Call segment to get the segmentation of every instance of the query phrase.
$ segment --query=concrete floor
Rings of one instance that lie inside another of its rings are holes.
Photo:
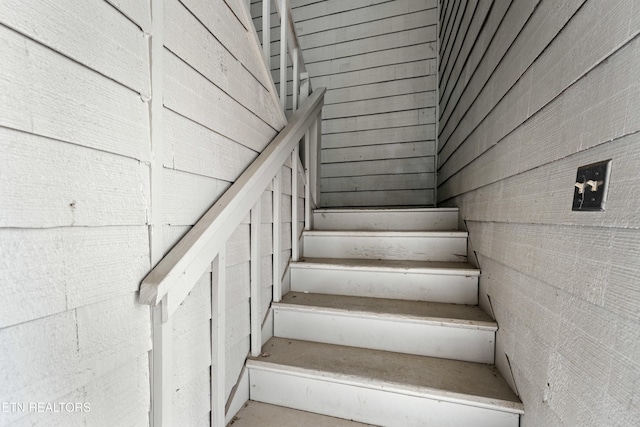
[[[228,427],[347,427],[372,426],[369,424],[365,424],[311,413],[257,402],[249,401],[245,405],[228,425]]]

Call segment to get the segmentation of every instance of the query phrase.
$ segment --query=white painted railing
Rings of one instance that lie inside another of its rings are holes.
[[[171,405],[170,390],[161,390],[171,367],[170,357],[171,351],[171,317],[200,278],[211,265],[217,264],[218,279],[212,290],[212,426],[225,426],[224,362],[225,350],[225,251],[227,240],[246,217],[250,214],[251,292],[251,353],[256,356],[260,354],[262,342],[261,331],[263,318],[260,314],[260,259],[261,195],[273,184],[273,301],[279,301],[282,295],[282,279],[280,237],[281,218],[281,171],[286,162],[291,161],[292,203],[291,235],[292,261],[299,257],[298,202],[298,175],[305,187],[305,230],[311,227],[311,212],[316,206],[319,189],[318,173],[321,113],[325,88],[315,90],[290,119],[288,124],[247,169],[168,254],[163,258],[143,280],[140,289],[140,302],[155,306],[154,323],[154,351],[165,356],[154,355],[154,362],[162,366],[154,366],[154,404]],[[300,140],[303,140],[304,162],[300,161]]]
[[[275,10],[280,19],[280,30],[279,93],[281,106],[286,111],[288,107],[295,111],[300,103],[308,96],[311,90],[310,81],[303,58],[290,8],[289,0],[262,0],[262,43],[264,56],[269,70],[272,69],[271,58],[271,21],[272,5],[275,6]],[[292,105],[287,107],[288,86],[287,81],[288,59],[291,59],[293,71]]]

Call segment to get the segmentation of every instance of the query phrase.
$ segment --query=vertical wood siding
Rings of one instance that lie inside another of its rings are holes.
[[[153,34],[151,1],[109,0],[23,2],[11,0],[0,3],[0,201],[0,286],[4,292],[0,304],[0,402],[87,402],[92,406],[89,413],[60,414],[0,412],[0,425],[149,425],[150,396],[149,353],[152,349],[150,309],[135,302],[139,283],[151,267],[154,247],[166,253],[248,166],[283,126],[261,59],[251,44],[240,0],[165,0],[164,5],[163,34]],[[176,313],[172,326],[172,417],[175,425],[207,425],[210,409],[211,319],[211,286],[218,274],[208,271]],[[236,382],[249,349],[249,225],[248,217],[229,240],[227,262],[227,397]],[[155,37],[163,42],[159,93],[152,93],[151,41]],[[271,226],[266,226],[263,239],[263,264],[272,257]],[[263,223],[271,224],[271,189],[263,196]],[[160,122],[152,121],[150,110],[153,95],[162,99]],[[263,274],[263,295],[271,295],[271,271]],[[264,315],[269,301],[262,302]]]
[[[481,303],[499,322],[496,361],[504,376],[511,379],[526,407],[522,426],[578,425],[583,426],[630,425],[636,422],[640,410],[636,397],[640,380],[640,286],[640,208],[631,191],[640,184],[640,101],[640,37],[640,6],[637,1],[602,2],[594,0],[529,0],[461,2],[445,0],[442,5],[439,138],[437,171],[439,204],[459,206],[481,269]],[[605,212],[571,212],[577,166],[612,158],[612,173]]]
[[[323,136],[320,204],[326,207],[337,206],[434,205],[434,172],[435,140],[437,5],[436,0],[350,1],[326,0],[314,2],[291,0],[292,11],[303,52],[303,56],[313,87],[327,87],[322,128]],[[273,68],[279,65],[279,38],[277,14],[272,14],[271,48]],[[253,1],[252,14],[256,28],[261,31],[261,3]],[[279,84],[277,72],[274,80]]]

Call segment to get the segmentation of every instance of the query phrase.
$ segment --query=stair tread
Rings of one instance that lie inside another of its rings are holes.
[[[397,208],[375,207],[365,207],[361,208],[353,208],[349,209],[341,208],[331,208],[315,209],[313,213],[360,213],[364,211],[367,212],[375,211],[376,212],[457,212],[460,210],[456,207],[442,208]]]
[[[229,426],[238,427],[297,427],[302,426],[325,427],[363,427],[367,426],[374,427],[370,424],[365,424],[344,419],[336,418],[294,409],[249,400],[235,416]]]
[[[448,323],[452,326],[477,328],[493,330],[497,328],[495,321],[477,306],[419,301],[351,296],[295,292],[290,292],[285,295],[280,303],[274,303],[274,307],[289,307],[319,311],[326,311],[359,314],[373,315],[377,317],[400,318],[416,321],[423,321],[439,323]]]
[[[365,387],[439,399],[492,408],[517,413],[523,413],[523,405],[511,390],[493,365],[489,365],[405,354],[273,337],[264,345],[262,357],[249,357],[248,367],[281,370],[320,377],[326,380],[354,384]]]
[[[302,258],[299,262],[291,262],[292,268],[328,268],[359,269],[396,271],[420,273],[421,272],[455,275],[478,276],[481,270],[475,268],[466,262],[446,261],[421,261],[399,260],[354,259],[320,258]]]
[[[420,231],[408,231],[404,230],[400,231],[376,230],[305,230],[302,235],[309,236],[346,236],[369,237],[374,237],[378,238],[383,237],[438,237],[440,238],[455,237],[459,238],[468,236],[468,232],[457,230]]]

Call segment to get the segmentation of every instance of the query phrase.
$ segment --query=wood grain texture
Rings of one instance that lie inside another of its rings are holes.
[[[53,396],[61,397],[139,358],[147,360],[147,353],[151,348],[149,316],[149,309],[136,304],[134,292],[124,296],[0,330],[0,341],[2,348],[25,349],[19,359],[9,352],[0,352],[3,380],[3,399],[13,402],[29,402],[33,399],[45,402]],[[19,412],[3,413],[3,424],[13,421],[25,415]],[[97,396],[96,407],[100,407],[105,398],[95,393],[99,390],[92,389],[90,396]],[[132,403],[145,407],[143,398]],[[147,372],[144,364],[138,367]],[[51,363],[55,363],[56,369],[51,369]],[[138,376],[140,382],[149,383]]]
[[[488,78],[486,85],[478,95],[473,104],[465,114],[465,121],[459,123],[454,131],[449,134],[442,133],[444,139],[446,134],[448,148],[441,150],[440,157],[444,162],[453,150],[467,139],[469,135],[483,120],[489,112],[494,113],[493,118],[501,113],[521,115],[526,114],[528,110],[510,107],[508,111],[504,107],[498,111],[492,111],[499,100],[509,89],[521,96],[530,90],[532,73],[522,75],[528,66],[545,47],[555,33],[561,30],[566,22],[583,2],[579,0],[572,3],[565,4],[562,10],[558,11],[550,6],[546,8],[542,6],[536,10],[528,24],[513,42],[512,48],[507,51],[503,60],[496,68]],[[540,29],[536,22],[544,20],[548,21],[545,31]],[[520,85],[514,86],[514,83],[520,78]],[[553,16],[554,21],[549,21],[548,16]],[[518,64],[518,66],[509,66],[505,64]],[[527,46],[529,48],[524,51],[523,46]],[[511,121],[509,116],[506,121]],[[461,104],[459,108],[465,108]]]
[[[323,135],[322,142],[322,147],[327,149],[353,147],[378,144],[410,142],[425,140],[435,140],[435,125],[418,125],[420,126],[399,127],[362,131],[331,134]]]
[[[416,91],[410,94],[377,98],[368,100],[349,102],[325,106],[323,110],[323,117],[325,120],[339,118],[376,114],[425,108],[435,107],[435,91],[423,92]]]
[[[434,172],[434,157],[413,157],[415,158],[365,161],[359,162],[347,162],[323,165],[323,178],[332,177],[337,177],[391,174],[416,173]]]
[[[442,123],[450,115],[455,106],[455,104],[466,89],[477,68],[484,57],[486,52],[495,36],[496,30],[501,23],[511,5],[512,0],[506,0],[492,3],[491,13],[487,16],[485,22],[481,24],[481,29],[474,41],[471,49],[467,53],[466,60],[459,74],[459,79],[455,81],[455,85],[448,85],[452,89],[444,88],[443,93],[444,101],[441,108],[440,117]],[[448,90],[450,100],[446,99]],[[464,54],[463,50],[460,54]]]
[[[440,135],[441,150],[438,197],[448,205],[457,205],[470,233],[470,242],[484,273],[480,285],[480,304],[495,315],[500,326],[496,344],[496,365],[507,379],[512,375],[527,410],[522,421],[526,425],[579,425],[626,424],[636,416],[633,408],[624,403],[635,393],[630,385],[638,382],[637,307],[640,296],[633,285],[638,275],[638,209],[631,193],[636,186],[638,165],[639,84],[629,71],[638,67],[640,21],[634,20],[637,4],[627,1],[606,5],[591,1],[541,2],[529,13],[532,4],[498,2],[467,24],[467,39],[462,44],[461,55],[443,82],[443,120],[450,121]],[[611,158],[612,174],[604,212],[573,212],[570,208],[576,167]],[[590,272],[585,276],[585,260]]]
[[[399,0],[392,2],[388,2],[364,8],[334,14],[305,20],[301,22],[297,21],[296,26],[297,31],[300,36],[311,33],[333,29],[395,16],[407,14],[423,10],[436,8],[436,4],[435,0]]]
[[[164,159],[163,163],[164,167],[218,179],[231,182],[236,180],[240,175],[258,155],[255,151],[215,132],[172,111],[164,109],[164,135],[166,146],[163,155]]]
[[[0,188],[0,197],[5,203],[0,218],[0,227],[11,227],[98,226],[105,225],[145,225],[147,220],[149,197],[149,169],[137,160],[4,128],[0,128],[0,162],[6,166],[0,170],[0,180],[4,183]]]
[[[317,77],[311,76],[313,87],[327,87],[331,89],[342,88],[367,84],[383,82],[396,79],[404,79],[435,74],[436,70],[436,61],[431,59],[414,62],[383,66],[374,68],[342,73],[330,76]]]
[[[39,44],[34,42],[3,26],[0,30],[0,55],[6,59],[3,68],[3,76],[0,80],[0,125],[64,141],[126,156],[141,160],[149,158],[149,121],[146,103],[140,99],[140,95],[105,77]]]
[[[537,3],[523,0],[514,0],[514,2],[506,13],[503,25],[499,26],[485,55],[474,73],[465,93],[457,101],[456,108],[450,116],[446,116],[446,109],[443,113],[440,135],[444,140],[448,140],[451,135],[456,131],[457,127],[466,111],[472,104],[478,93],[484,87],[486,82],[507,52],[522,28],[536,8]]]
[[[26,3],[18,0],[11,0],[0,3],[0,22],[5,25],[92,69],[113,79],[143,95],[148,97],[150,93],[150,83],[148,70],[149,62],[147,42],[142,31],[132,22],[103,0],[75,1],[65,4],[51,0]],[[98,44],[101,49],[95,49]],[[40,18],[46,16],[46,20]]]
[[[225,47],[236,58],[250,71],[252,75],[260,81],[264,87],[269,87],[267,77],[264,72],[261,58],[256,56],[250,47],[249,35],[247,30],[241,23],[223,0],[206,1],[202,0],[185,0],[181,2],[190,10]]]
[[[105,0],[136,24],[145,32],[150,32],[151,28],[151,0],[140,1],[138,0]]]
[[[418,174],[385,175],[339,178],[323,178],[321,181],[321,190],[324,192],[345,192],[368,191],[393,190],[414,189],[429,189],[434,187],[435,181],[435,173],[420,173]]]
[[[436,23],[437,19],[436,1],[414,0],[336,2],[332,0],[309,3],[292,1],[294,17],[307,67],[311,75],[313,86],[326,86],[328,90],[322,125],[322,148],[332,150],[323,152],[321,173],[324,178],[332,178],[330,188],[357,189],[359,185],[353,182],[338,184],[338,176],[372,175],[365,188],[370,188],[376,174],[372,168],[382,167],[379,180],[394,189],[405,182],[408,190],[416,188],[405,178],[393,178],[389,174],[403,173],[393,162],[401,158],[423,158],[433,155],[430,140],[435,139],[435,126],[423,126],[435,124]],[[404,173],[427,173],[422,167],[415,170],[410,163]],[[261,11],[254,5],[254,22]],[[271,38],[271,47],[279,45],[277,38]],[[340,172],[353,167],[354,173]],[[392,204],[397,206],[398,200],[396,196]]]
[[[461,70],[466,67],[467,61],[470,57],[470,51],[478,42],[478,35],[484,28],[485,21],[489,26],[489,21],[486,21],[492,8],[495,3],[489,1],[479,2],[469,24],[463,24],[463,30],[465,34],[464,40],[455,53],[454,59],[450,60],[446,67],[441,72],[442,78],[439,83],[441,90],[439,93],[443,108],[447,105],[448,100],[451,93],[457,86],[458,81],[464,78]],[[505,2],[494,7],[500,7],[509,2]],[[450,82],[451,77],[455,80]]]
[[[370,146],[327,149],[323,149],[321,154],[323,163],[327,164],[354,161],[380,160],[387,159],[434,156],[435,152],[435,141],[421,141],[417,142],[412,142],[389,144],[379,144]]]
[[[268,91],[209,31],[180,3],[176,0],[166,1],[165,26],[165,46],[183,60],[188,63],[202,75],[235,100],[259,117],[276,130],[280,124],[280,118]]]
[[[348,72],[394,64],[419,61],[428,59],[435,58],[436,54],[436,46],[434,41],[429,43],[422,43],[404,47],[361,54],[357,54],[344,58],[339,57],[320,62],[309,63],[307,67],[312,76],[318,77],[346,72]]]
[[[173,54],[167,52],[165,56],[165,106],[213,130],[256,151],[261,151],[277,132],[259,118],[250,112]]]
[[[436,41],[435,26],[431,25],[388,34],[384,34],[362,39],[305,50],[304,57],[306,65],[318,62],[339,58],[351,57],[355,55],[360,55],[372,52],[394,49]]]
[[[421,77],[404,79],[345,88],[341,89],[329,89],[325,97],[325,105],[340,103],[402,95],[435,90],[435,75]]]
[[[340,28],[329,30],[326,29],[321,32],[306,34],[299,31],[300,41],[302,45],[309,49],[335,44],[351,42],[360,39],[364,39],[405,30],[409,30],[433,24],[437,21],[436,8],[426,9],[427,10],[418,11],[403,15],[384,18]]]
[[[321,207],[358,207],[381,206],[431,206],[435,204],[435,198],[433,189],[421,190],[400,190],[378,191],[337,192],[339,193],[330,192],[322,194],[321,202]]]
[[[178,225],[194,225],[196,222],[206,211],[223,193],[231,184],[228,182],[207,177],[168,169],[164,169],[163,174],[164,193],[163,196],[163,216],[165,224]]]
[[[82,227],[39,229],[1,229],[3,258],[1,265],[3,289],[8,293],[1,303],[0,328],[48,316],[78,307],[134,292],[137,288],[139,280],[149,268],[149,253],[148,238],[145,226],[132,227]]]
[[[435,107],[395,112],[367,115],[362,116],[323,120],[323,133],[326,134],[347,132],[386,128],[414,126],[435,123]]]

